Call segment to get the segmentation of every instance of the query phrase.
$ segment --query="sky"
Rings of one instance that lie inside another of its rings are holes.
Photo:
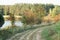
[[[44,4],[49,4],[60,5],[60,0],[0,0],[0,5],[13,5],[17,3],[23,3],[34,4],[38,3],[39,5],[39,3]]]

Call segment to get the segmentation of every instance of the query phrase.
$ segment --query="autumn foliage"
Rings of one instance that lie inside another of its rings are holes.
[[[55,17],[51,17],[50,13],[48,16],[43,17],[43,22],[54,22],[55,23],[59,21],[60,19],[60,14],[56,15]]]
[[[27,24],[33,24],[37,23],[37,18],[36,14],[35,14],[30,10],[25,10],[23,16],[23,22]]]

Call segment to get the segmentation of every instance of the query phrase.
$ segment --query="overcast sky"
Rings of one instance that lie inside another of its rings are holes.
[[[29,4],[37,3],[48,4],[60,5],[60,0],[0,0],[0,5],[14,5],[16,3],[31,3]]]

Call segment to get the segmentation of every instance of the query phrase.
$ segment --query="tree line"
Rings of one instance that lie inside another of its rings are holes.
[[[23,23],[32,24],[41,23],[44,16],[47,16],[49,14],[54,15],[54,16],[59,13],[60,13],[59,10],[60,12],[59,8],[60,10],[60,6],[56,5],[50,4],[45,4],[47,5],[43,4],[16,4],[14,5],[0,5],[0,13],[4,15],[8,15],[12,16],[10,15],[15,16],[13,15],[23,16],[22,21]],[[55,7],[56,6],[57,6],[57,9],[55,11],[54,9]],[[53,9],[54,11],[54,12],[52,12]],[[51,8],[51,12],[50,11]]]
[[[37,13],[39,13],[43,11],[46,11],[48,13],[50,8],[53,9],[54,7],[54,5],[50,4],[45,5],[43,4],[17,4],[13,5],[0,5],[0,13],[5,15],[9,15],[9,13],[17,15],[22,15],[23,14],[25,10],[30,10],[34,12],[35,13],[39,12]]]

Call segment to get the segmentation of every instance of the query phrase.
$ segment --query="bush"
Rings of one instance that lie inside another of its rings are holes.
[[[26,10],[24,13],[22,20],[23,23],[28,24],[36,24],[40,22],[41,24],[41,18],[38,18],[38,16],[30,10]]]

